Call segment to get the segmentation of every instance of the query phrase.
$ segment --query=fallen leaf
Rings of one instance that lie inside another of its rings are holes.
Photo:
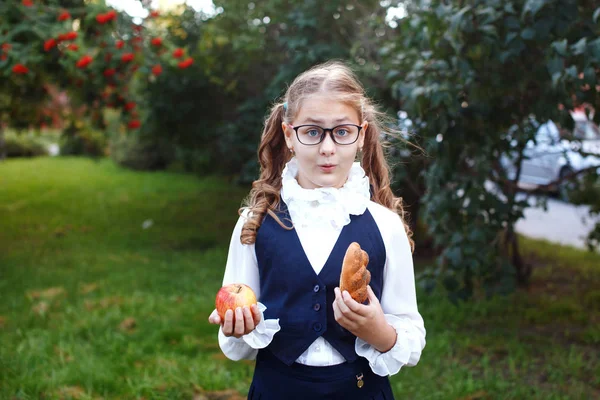
[[[65,387],[58,389],[58,394],[60,399],[71,399],[69,398],[78,399],[85,395],[85,390],[82,388],[78,386],[68,386],[70,387]]]
[[[232,394],[226,399],[231,400],[247,400],[247,397],[243,396],[242,396],[238,393],[234,394]]]
[[[218,350],[221,348],[220,347],[217,341],[207,342],[203,342],[197,339],[191,343],[199,345],[204,349],[207,350]]]
[[[127,318],[121,322],[120,327],[123,330],[131,331],[132,330],[136,327],[136,321],[134,318],[130,317],[128,318]]]
[[[106,297],[101,299],[99,303],[102,309],[103,308],[107,308],[114,305],[119,305],[123,303],[123,298],[119,296],[113,296],[109,297]]]
[[[37,298],[42,298],[50,300],[62,294],[66,293],[63,287],[52,287],[47,289],[38,291],[31,291],[27,292],[27,296],[32,300],[39,299]]]
[[[73,361],[73,357],[68,353],[57,346],[55,346],[54,349],[55,354],[60,358],[66,362],[70,362]]]
[[[168,387],[169,386],[165,383],[158,384],[160,385],[155,386],[155,389],[160,392],[164,392]]]
[[[123,303],[123,298],[119,296],[110,296],[112,297],[107,297],[97,300],[85,300],[84,303],[85,308],[90,311],[99,308],[104,309],[115,305],[119,305]]]
[[[40,315],[44,315],[47,311],[49,307],[48,303],[44,301],[42,301],[32,307],[32,311],[37,314]]]
[[[6,323],[6,317],[0,316],[0,329],[4,328],[4,327]]]
[[[240,396],[240,394],[235,390],[231,389],[227,389],[227,390],[208,392],[203,393],[207,398],[209,400],[243,400],[244,398]]]
[[[461,398],[458,400],[481,400],[488,399],[490,398],[486,391],[480,390],[482,391],[479,391]]]
[[[227,358],[222,352],[218,352],[211,355],[211,358],[215,360],[226,360]]]
[[[92,283],[90,284],[82,284],[80,288],[80,293],[84,295],[96,290],[97,289],[99,285],[96,283]]]
[[[468,348],[473,352],[479,355],[482,355],[487,353],[488,351],[485,347],[477,345],[469,345]]]

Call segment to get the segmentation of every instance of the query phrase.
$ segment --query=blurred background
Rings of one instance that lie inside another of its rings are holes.
[[[266,112],[295,76],[317,63],[332,59],[347,61],[390,120],[387,149],[394,176],[393,191],[405,201],[416,245],[414,256],[419,305],[427,331],[427,345],[418,366],[404,369],[390,379],[397,399],[600,399],[600,130],[600,5],[588,0],[371,1],[115,0],[0,0],[0,399],[243,399],[252,378],[253,361],[227,361],[218,347],[215,327],[207,323],[222,276],[237,212],[258,173],[256,152]]]

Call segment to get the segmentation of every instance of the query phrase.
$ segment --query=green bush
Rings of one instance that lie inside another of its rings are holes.
[[[48,155],[48,151],[46,145],[46,141],[41,137],[30,132],[18,134],[13,131],[4,131],[6,157],[31,157]]]
[[[94,157],[101,157],[106,155],[107,141],[105,134],[85,125],[78,127],[71,125],[64,132],[60,140],[60,155],[82,155]]]
[[[166,140],[154,137],[150,137],[137,133],[131,133],[127,134],[118,134],[113,136],[109,142],[109,150],[111,158],[120,165],[137,170],[160,170],[165,169],[174,158],[173,150]]]
[[[211,155],[210,152],[204,149],[192,148],[186,148],[182,146],[174,146],[174,162],[181,166],[183,171],[192,173],[200,176],[210,174],[215,169],[213,161],[214,155]]]

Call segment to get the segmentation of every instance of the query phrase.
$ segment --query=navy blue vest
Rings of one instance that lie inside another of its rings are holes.
[[[355,336],[335,322],[332,304],[335,298],[334,288],[339,286],[342,263],[348,246],[353,242],[357,242],[369,254],[369,263],[367,267],[371,274],[371,286],[376,296],[380,299],[383,287],[383,275],[386,258],[385,246],[379,230],[368,209],[360,216],[351,215],[351,222],[343,228],[326,263],[318,276],[314,271],[303,249],[295,229],[287,230],[279,225],[270,215],[266,215],[258,231],[255,244],[260,280],[260,301],[266,306],[265,319],[279,318],[281,328],[267,348],[279,359],[289,366],[321,335],[349,362],[354,362],[357,357],[355,350]],[[281,201],[280,209],[276,214],[285,225],[291,225],[290,218],[285,203]]]

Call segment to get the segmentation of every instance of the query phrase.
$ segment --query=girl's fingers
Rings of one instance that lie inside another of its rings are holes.
[[[252,314],[253,316],[254,324],[255,328],[260,322],[262,317],[259,309],[257,304],[253,304],[251,307]]]
[[[339,308],[338,302],[334,301],[332,305],[333,306],[334,316],[335,320],[344,328],[352,332],[355,328],[356,327],[354,323],[343,315]]]
[[[241,307],[237,307],[235,310],[235,317],[234,332],[234,336],[238,338],[242,336],[245,332],[244,325],[245,324],[244,319],[243,313]]]
[[[375,294],[369,284],[367,287],[369,303],[369,305],[373,304],[375,305],[379,305],[379,301]]]
[[[337,303],[337,301],[334,301],[332,305],[333,305],[334,317],[337,322],[340,323],[341,319],[342,321],[343,316],[339,309],[339,307]]]
[[[210,315],[208,319],[210,324],[220,324],[221,322],[220,318],[216,309],[210,314]]]
[[[231,310],[227,310],[225,314],[225,320],[223,324],[222,330],[226,337],[227,336],[231,336],[233,333],[233,311]]]
[[[353,321],[355,317],[356,317],[354,312],[350,309],[344,300],[339,288],[335,288],[334,291],[336,296],[335,303],[337,303],[340,313],[346,318],[351,321]]]
[[[342,296],[340,289],[336,287],[334,290],[335,297],[334,304],[337,304],[339,312],[343,315],[345,309],[347,313],[347,307],[344,302]]]
[[[364,308],[365,306],[355,301],[347,291],[342,292],[342,298],[346,306],[353,312],[362,316],[365,312]]]
[[[231,336],[240,337],[253,331],[261,319],[261,314],[256,305],[252,305],[251,307],[245,307],[243,308],[239,307],[234,310],[227,310],[224,321],[221,321],[217,313],[215,318],[216,309],[211,315],[208,320],[212,323],[216,320],[222,323],[222,330],[225,336]]]
[[[253,316],[250,310],[247,306],[244,306],[243,309],[244,322],[245,326],[244,329],[244,333],[247,334],[254,330],[255,327],[254,322]]]

